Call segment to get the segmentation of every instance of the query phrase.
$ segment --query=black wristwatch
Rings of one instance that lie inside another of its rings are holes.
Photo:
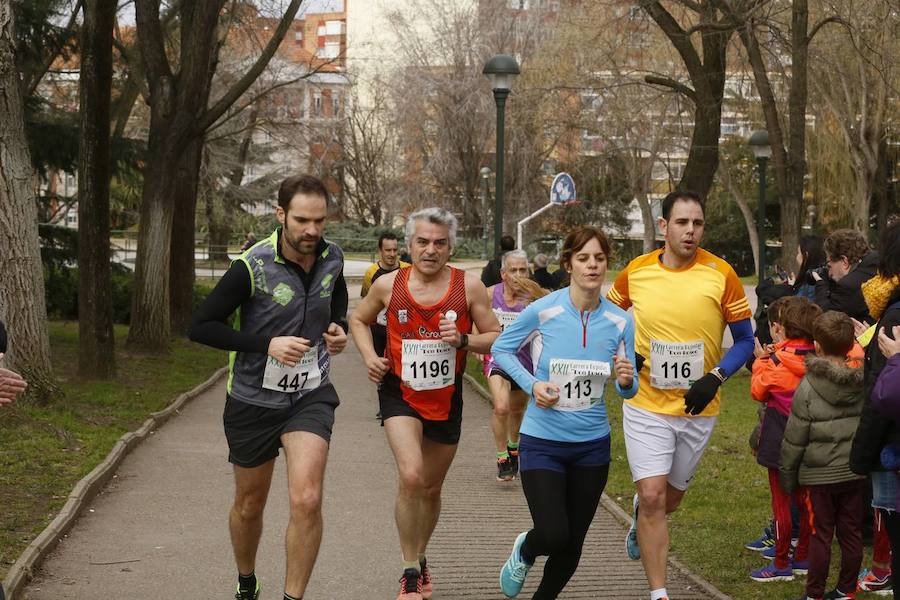
[[[469,341],[468,338],[468,334],[464,333],[460,333],[460,343],[457,347],[457,349],[463,349],[468,346]]]

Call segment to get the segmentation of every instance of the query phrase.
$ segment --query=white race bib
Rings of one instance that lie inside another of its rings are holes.
[[[576,411],[585,410],[602,400],[605,385],[611,373],[609,362],[568,359],[551,359],[549,367],[550,382],[558,386],[560,391],[560,399],[552,408],[563,411]]]
[[[698,341],[682,343],[651,340],[650,345],[650,385],[657,389],[689,389],[692,383],[702,377],[704,373],[704,341]]]
[[[445,342],[438,340],[402,340],[402,364],[401,379],[406,386],[416,391],[438,389],[450,386],[454,383],[457,350]]]
[[[289,367],[268,355],[262,388],[287,393],[294,393],[304,390],[310,390],[318,387],[321,380],[321,374],[318,361],[318,346],[314,346],[302,356],[296,366]]]
[[[507,326],[511,325],[519,316],[522,313],[508,311],[504,311],[496,308],[493,309],[493,311],[497,317],[501,327],[501,332],[505,330]]]

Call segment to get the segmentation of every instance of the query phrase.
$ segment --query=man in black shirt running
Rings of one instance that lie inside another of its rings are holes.
[[[291,516],[286,533],[286,568],[284,600],[302,599],[315,562],[322,535],[322,486],[335,409],[340,402],[329,379],[330,357],[345,349],[348,294],[343,275],[343,254],[340,248],[322,237],[327,213],[327,191],[321,181],[309,175],[288,178],[280,185],[276,215],[281,226],[268,239],[253,246],[238,258],[197,312],[189,335],[194,341],[231,351],[224,421],[230,461],[234,466],[236,496],[228,520],[239,577],[235,600],[258,600],[260,587],[255,574],[255,559],[263,523],[262,519],[278,449],[284,447],[287,466]],[[234,313],[234,327],[225,322]]]

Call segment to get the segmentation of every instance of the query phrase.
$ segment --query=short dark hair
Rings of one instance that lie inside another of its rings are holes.
[[[392,232],[385,232],[380,234],[378,238],[378,248],[381,249],[383,248],[383,241],[388,240],[398,241],[397,235]]]
[[[612,254],[607,236],[600,229],[590,226],[586,226],[577,228],[568,234],[563,245],[560,257],[560,266],[564,269],[571,266],[571,262],[573,255],[579,251],[592,239],[597,239],[608,261]]]
[[[503,235],[500,240],[500,244],[501,254],[516,249],[516,241],[512,236],[508,235]]]
[[[783,296],[776,299],[767,306],[766,313],[767,320],[769,324],[781,324],[781,312],[789,301],[794,296]]]
[[[828,259],[833,261],[843,256],[846,256],[851,265],[859,262],[868,253],[870,249],[867,241],[863,234],[853,229],[838,229],[826,237],[824,244],[824,249]]]
[[[666,195],[662,202],[662,218],[668,222],[673,205],[679,200],[691,202],[695,202],[700,205],[701,209],[705,215],[705,203],[699,194],[695,192],[687,190],[677,190]]]
[[[302,194],[318,196],[324,199],[327,203],[329,196],[328,191],[324,183],[318,178],[311,175],[300,175],[289,177],[282,182],[279,188],[277,201],[279,206],[285,211],[287,211],[293,198],[298,194]]]
[[[847,314],[837,311],[827,311],[816,318],[814,322],[814,339],[820,346],[822,353],[829,356],[844,357],[849,353],[853,346],[855,336],[853,323]]]
[[[884,277],[889,278],[900,275],[900,219],[889,220],[880,237],[878,270],[880,275]]]
[[[811,302],[807,298],[800,296],[790,296],[780,312],[780,324],[785,328],[785,336],[789,339],[801,339],[813,341],[814,337],[814,323],[817,317],[822,314],[822,309],[817,305]]]

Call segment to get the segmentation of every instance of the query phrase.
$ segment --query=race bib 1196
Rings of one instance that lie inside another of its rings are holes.
[[[456,357],[457,350],[445,342],[438,340],[402,340],[402,367],[401,378],[404,384],[410,388],[417,391],[439,389],[452,385],[455,379]]]

